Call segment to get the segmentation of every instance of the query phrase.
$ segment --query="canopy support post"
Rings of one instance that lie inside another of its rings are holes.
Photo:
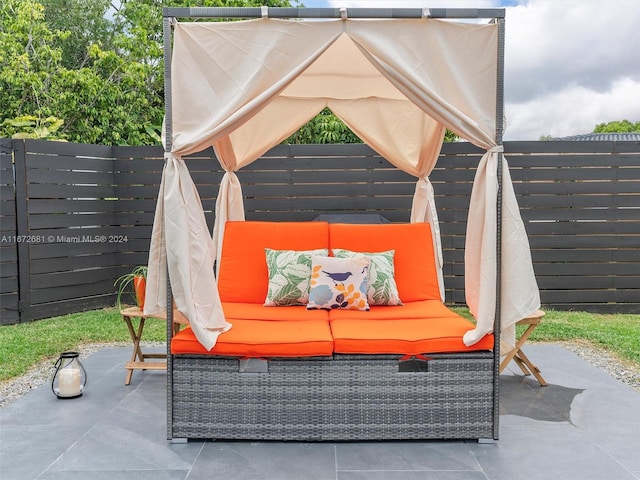
[[[170,152],[172,149],[172,98],[171,65],[171,46],[172,26],[174,22],[173,18],[164,16],[163,21],[163,35],[164,85],[165,119],[164,129],[165,143],[165,151]],[[172,427],[173,423],[173,366],[171,352],[171,339],[173,335],[173,304],[171,286],[169,273],[167,265],[166,278],[167,289],[166,310],[166,318],[167,340],[166,344],[167,384],[167,439],[172,441],[173,437]]]
[[[496,209],[497,213],[496,236],[496,305],[494,323],[494,393],[493,404],[494,408],[493,435],[495,441],[499,439],[499,394],[500,356],[501,307],[501,298],[502,278],[501,274],[502,264],[502,186],[503,164],[503,154],[501,150],[498,154],[497,173],[497,189]],[[503,146],[504,114],[504,70],[505,36],[505,18],[497,18],[498,26],[497,80],[496,91],[496,145]]]

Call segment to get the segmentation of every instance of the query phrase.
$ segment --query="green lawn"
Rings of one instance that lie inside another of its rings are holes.
[[[80,344],[110,342],[131,342],[127,328],[117,309],[112,308],[72,314],[21,324],[0,327],[0,363],[2,367],[0,374],[0,381],[23,374],[33,365],[47,359],[55,360],[61,351],[75,350]],[[159,320],[146,322],[143,340],[148,341],[162,341],[166,339],[165,323]]]
[[[23,374],[32,366],[44,360],[54,360],[60,352],[77,348],[80,344],[108,342],[131,342],[124,322],[116,309],[112,308],[67,315],[23,324],[0,327],[0,380],[5,380]],[[603,315],[581,312],[547,311],[543,321],[529,340],[536,341],[565,341],[584,340],[606,349],[620,358],[631,362],[640,368],[640,315],[624,314]],[[146,322],[144,337],[144,341],[163,341],[166,337],[165,323],[159,320]],[[460,313],[468,317],[468,310],[456,309]]]

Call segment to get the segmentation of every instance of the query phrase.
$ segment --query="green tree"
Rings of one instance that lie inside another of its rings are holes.
[[[13,136],[26,117],[33,125],[24,127],[43,132],[39,127],[46,124],[51,117],[63,121],[54,132],[48,129],[47,138],[67,139],[76,142],[121,145],[158,144],[163,115],[162,2],[151,0],[125,0],[114,4],[113,20],[107,25],[103,20],[106,4],[105,0],[42,0],[48,7],[35,0],[2,0],[0,7],[0,136]],[[209,1],[199,2],[175,0],[173,6],[258,6],[265,3],[269,6],[289,6],[289,1]]]
[[[318,115],[301,127],[298,131],[293,134],[283,143],[296,144],[314,144],[337,143],[362,143],[362,140],[354,133],[329,109],[325,107]]]
[[[65,38],[57,41],[54,46],[62,49],[62,65],[68,69],[82,68],[89,58],[89,48],[91,44],[97,44],[104,48],[109,49],[113,48],[113,23],[106,15],[111,6],[111,0],[38,0],[44,6],[45,22],[51,31],[61,31],[66,33]]]
[[[58,140],[57,133],[64,121],[55,117],[50,117],[43,119],[32,116],[25,116],[12,119],[5,119],[1,126],[10,134],[12,138],[21,139],[35,139]]]
[[[445,133],[444,141],[445,143],[454,142],[455,142],[461,139],[454,133],[447,129]]]
[[[597,124],[593,132],[594,133],[640,133],[640,121],[633,123],[626,119],[621,121],[614,121],[606,123]]]
[[[5,0],[0,9],[0,103],[3,107],[0,120],[0,135],[11,135],[13,127],[7,119],[17,121],[21,118],[36,117],[35,123],[40,124],[51,116],[64,121],[61,128],[55,131],[55,137],[77,142],[90,143],[139,145],[157,143],[157,134],[148,128],[153,125],[160,125],[162,117],[162,103],[157,93],[149,93],[146,88],[147,70],[146,66],[112,50],[104,50],[95,43],[88,47],[86,63],[80,68],[67,68],[63,63],[63,41],[71,36],[68,31],[54,30],[47,25],[44,6],[34,0]]]
[[[15,126],[5,120],[21,121],[26,117],[45,118],[55,115],[49,107],[55,95],[52,91],[56,69],[61,63],[61,50],[52,46],[57,41],[61,41],[66,36],[63,32],[50,30],[44,22],[44,8],[38,3],[27,0],[21,1],[9,0],[0,5],[0,102],[3,118],[0,135],[15,134]]]
[[[304,125],[296,132],[286,139],[283,143],[287,144],[314,144],[337,143],[363,143],[361,139],[345,124],[334,114],[326,107],[315,117]],[[445,132],[444,142],[455,142],[460,138],[448,129]]]

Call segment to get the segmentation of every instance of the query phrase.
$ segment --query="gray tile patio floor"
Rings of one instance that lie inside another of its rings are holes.
[[[136,371],[130,386],[124,386],[125,371],[123,367],[130,354],[130,348],[117,347],[106,348],[82,360],[88,372],[89,382],[83,398],[64,401],[56,399],[47,385],[37,388],[0,412],[0,480],[38,479],[43,480],[215,479],[226,480],[419,480],[615,480],[640,479],[640,393],[619,382],[559,345],[533,344],[525,348],[528,355],[540,368],[550,386],[543,388],[535,381],[521,376],[515,364],[501,378],[500,440],[490,445],[460,441],[311,443],[190,441],[186,444],[172,444],[166,440],[165,409],[165,373],[161,371]]]

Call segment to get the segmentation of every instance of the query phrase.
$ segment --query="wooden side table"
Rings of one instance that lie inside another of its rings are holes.
[[[522,371],[524,375],[529,375],[533,374],[541,386],[547,386],[547,383],[542,376],[539,368],[522,352],[522,347],[533,332],[541,322],[545,314],[542,310],[538,310],[529,316],[517,322],[516,325],[528,325],[528,326],[516,343],[515,348],[506,354],[500,365],[500,374],[504,370],[511,360],[515,361]]]
[[[158,316],[145,316],[143,312],[137,307],[130,307],[120,312],[130,334],[133,344],[133,350],[131,360],[124,366],[128,370],[125,381],[125,385],[129,385],[131,381],[132,375],[134,370],[159,370],[166,369],[166,353],[144,353],[141,348],[140,343],[142,339],[145,323],[148,318],[165,319],[164,317]],[[181,322],[174,322],[174,330],[179,330]],[[134,318],[139,318],[137,329],[134,323]],[[164,361],[145,361],[148,359],[164,359]]]

